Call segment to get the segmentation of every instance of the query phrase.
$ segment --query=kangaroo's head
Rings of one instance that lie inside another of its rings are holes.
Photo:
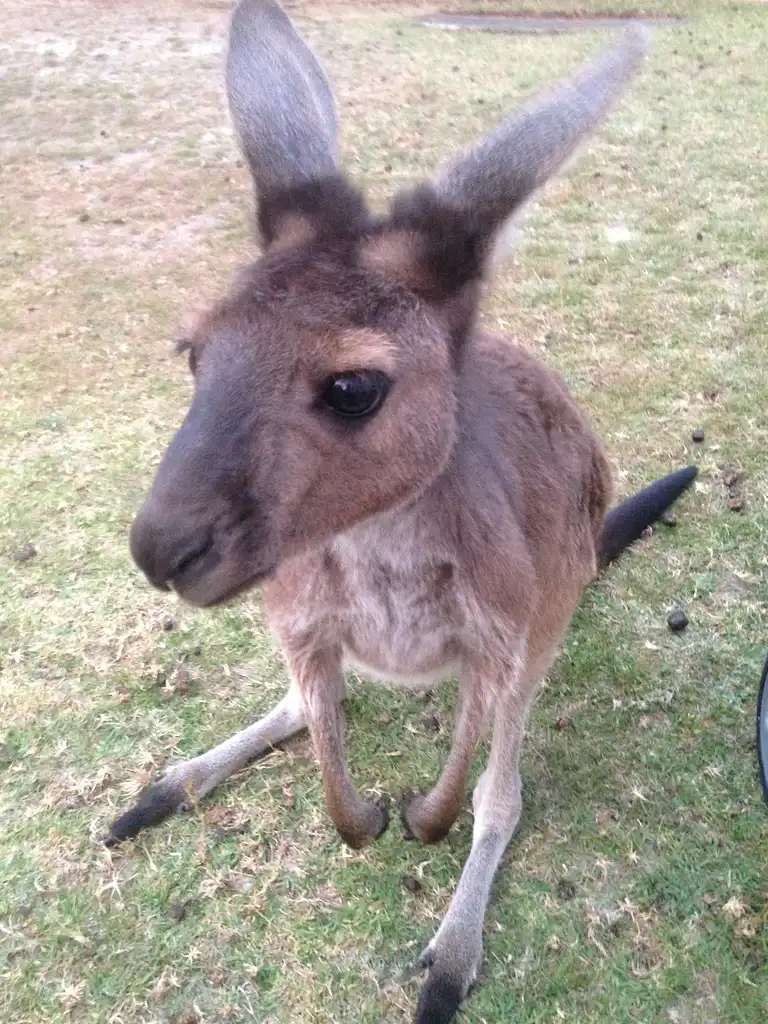
[[[464,345],[474,322],[482,280],[498,253],[505,228],[524,202],[561,166],[604,115],[641,60],[645,37],[635,32],[578,77],[507,122],[431,182],[395,197],[389,215],[377,221],[339,168],[336,111],[330,87],[313,54],[272,0],[242,0],[232,18],[227,75],[230,110],[254,183],[263,257],[240,274],[232,291],[209,312],[184,342],[195,383],[190,410],[163,459],[151,491],[132,526],[131,547],[135,560],[155,586],[174,589],[193,605],[219,604],[267,578],[283,560],[377,514],[413,502],[447,467],[457,435],[457,397]]]

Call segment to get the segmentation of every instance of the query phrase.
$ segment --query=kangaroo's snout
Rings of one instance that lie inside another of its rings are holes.
[[[142,508],[133,522],[130,534],[130,548],[133,559],[152,584],[159,589],[177,589],[177,583],[195,575],[200,576],[215,566],[217,556],[214,548],[213,531],[209,526],[198,526],[184,522],[180,518],[165,514],[150,498]]]

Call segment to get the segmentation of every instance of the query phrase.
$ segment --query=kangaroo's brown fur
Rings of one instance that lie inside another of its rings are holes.
[[[454,742],[443,773],[429,794],[413,794],[401,809],[408,833],[425,843],[443,838],[463,806],[470,766],[478,742],[492,725],[491,757],[474,793],[474,843],[446,918],[424,955],[431,969],[416,1018],[421,1022],[449,1020],[475,977],[482,953],[482,925],[492,877],[520,815],[519,752],[528,710],[580,599],[601,563],[625,546],[689,484],[690,475],[669,485],[638,513],[628,506],[605,527],[612,480],[602,448],[558,375],[511,341],[478,331],[475,319],[482,281],[503,222],[588,130],[637,62],[637,40],[582,79],[572,113],[562,116],[553,100],[509,130],[517,177],[506,183],[502,132],[434,183],[397,198],[391,217],[374,223],[360,195],[334,167],[335,109],[318,65],[303,73],[308,52],[275,4],[244,0],[234,15],[230,62],[230,94],[236,123],[254,174],[265,253],[185,342],[195,377],[195,397],[131,531],[133,556],[152,581],[198,606],[211,606],[264,583],[269,620],[283,649],[293,682],[287,697],[267,717],[203,756],[175,767],[112,827],[115,842],[164,817],[183,803],[191,787],[199,797],[249,761],[307,724],[320,762],[329,814],[346,843],[360,848],[387,828],[388,809],[357,794],[345,763],[342,710],[347,665],[388,681],[422,686],[455,674],[461,683]],[[381,400],[372,413],[353,418],[327,405],[327,385],[349,370],[379,383]],[[317,140],[297,165],[290,147]],[[299,123],[294,136],[282,135],[278,116]],[[263,68],[266,111],[256,97]],[[273,94],[280,82],[288,84],[282,101]],[[486,161],[502,161],[491,175]]]

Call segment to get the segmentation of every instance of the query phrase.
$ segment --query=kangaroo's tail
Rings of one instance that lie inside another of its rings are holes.
[[[690,486],[697,474],[697,467],[690,466],[660,479],[609,511],[605,519],[598,546],[598,566],[601,571],[614,560],[639,537],[646,528],[656,522],[663,514]]]

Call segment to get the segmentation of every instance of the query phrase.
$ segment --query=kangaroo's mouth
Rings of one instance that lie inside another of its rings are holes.
[[[221,556],[214,545],[213,538],[209,535],[196,550],[192,550],[175,565],[171,574],[160,585],[162,589],[174,590],[181,594],[186,590],[192,589],[207,577],[214,573],[222,561]]]
[[[149,498],[137,516],[131,528],[131,550],[134,560],[152,585],[165,592],[172,591],[188,604],[204,609],[231,601],[247,591],[259,585],[273,573],[279,560],[279,547],[272,542],[261,517],[236,515],[228,508],[220,515],[192,516],[154,498]]]
[[[261,570],[242,579],[236,583],[217,588],[212,580],[203,577],[190,579],[182,577],[166,581],[165,588],[174,592],[185,602],[195,607],[210,608],[233,602],[247,592],[260,586],[274,574],[276,566],[272,566],[265,570]]]

